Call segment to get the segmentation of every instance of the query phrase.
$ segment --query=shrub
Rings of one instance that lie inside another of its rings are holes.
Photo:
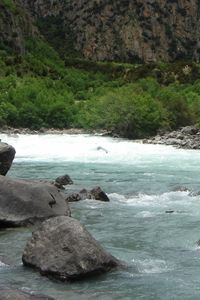
[[[147,93],[143,92],[139,94],[135,93],[135,85],[131,84],[129,85],[115,90],[115,91],[107,93],[106,95],[91,101],[84,107],[85,113],[83,122],[88,126],[108,129],[121,135],[122,136],[130,138],[139,138],[156,133],[157,129],[161,126],[164,119],[164,110],[158,101],[154,99]]]

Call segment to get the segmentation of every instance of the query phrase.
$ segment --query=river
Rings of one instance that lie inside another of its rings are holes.
[[[22,251],[27,240],[31,235],[31,230],[26,228],[0,230],[0,257],[10,263],[0,263],[0,284],[23,288],[24,290],[41,292],[54,297],[58,300],[74,300],[83,299],[110,300],[121,299],[125,300],[140,299],[145,300],[194,299],[200,299],[200,251],[196,243],[200,238],[200,196],[191,196],[188,191],[176,191],[178,186],[184,186],[193,191],[200,191],[200,151],[176,149],[170,146],[148,145],[126,140],[90,135],[27,135],[9,136],[1,134],[0,139],[14,146],[17,152],[11,169],[8,175],[14,177],[55,179],[58,175],[69,174],[75,184],[69,188],[75,190],[85,188],[92,188],[98,185],[107,193],[111,200],[108,204],[92,200],[88,200],[71,204],[72,215],[83,223],[92,235],[112,254],[128,263],[129,268],[123,270],[119,270],[88,280],[72,283],[61,283],[49,280],[33,270],[24,268],[21,261]],[[174,213],[165,213],[172,210]],[[103,147],[106,151],[98,147]]]

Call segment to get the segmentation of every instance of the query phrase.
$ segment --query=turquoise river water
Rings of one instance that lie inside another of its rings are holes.
[[[200,238],[200,196],[191,196],[188,191],[176,191],[178,186],[185,186],[194,192],[200,190],[200,151],[182,150],[168,146],[152,145],[147,145],[130,141],[90,135],[29,135],[9,136],[1,134],[0,138],[16,147],[17,154],[8,176],[16,177],[55,179],[58,175],[69,174],[75,183],[70,189],[92,188],[98,185],[109,195],[111,201],[107,203],[89,200],[71,204],[72,215],[83,223],[93,236],[111,253],[128,264],[128,268],[124,270],[119,270],[88,280],[72,283],[64,283],[54,282],[34,271],[23,267],[21,260],[23,249],[27,240],[31,235],[31,229],[24,228],[0,230],[0,257],[4,263],[0,261],[0,284],[21,288],[25,290],[41,292],[54,297],[58,300],[74,300],[83,299],[110,300],[121,299],[125,300],[138,299],[146,300],[193,299],[200,299],[200,251],[196,243]],[[165,213],[171,209],[175,213]],[[97,147],[104,147],[108,153],[103,150]]]

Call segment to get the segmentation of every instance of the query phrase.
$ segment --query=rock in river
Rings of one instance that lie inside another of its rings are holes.
[[[0,287],[0,300],[55,300],[51,297],[49,297],[44,295],[32,293],[30,293],[16,289],[10,288]]]
[[[80,222],[72,218],[61,216],[62,217],[57,217],[47,220],[41,224],[39,229],[34,232],[31,239],[25,247],[22,259],[24,265],[38,269],[42,275],[53,277],[62,281],[72,280],[76,280],[93,275],[95,275],[106,272],[121,265],[121,262],[103,249],[100,245],[80,223]]]
[[[95,198],[93,199],[103,201],[105,202],[109,202],[110,201],[108,197],[104,191],[99,187],[97,187],[93,188],[90,192],[91,196],[91,198]]]
[[[90,199],[97,200],[105,202],[109,202],[110,200],[104,191],[99,187],[96,187],[89,191],[85,190],[87,189],[82,189],[80,192],[76,193],[68,193],[66,199],[67,202],[76,202],[82,200]]]
[[[64,189],[64,186],[67,185],[73,184],[73,182],[69,175],[65,174],[65,175],[57,177],[55,180],[54,185],[59,188]]]
[[[26,225],[33,224],[38,221],[44,220],[50,217],[65,215],[70,216],[70,211],[68,205],[62,195],[57,188],[52,185],[42,183],[38,183],[25,180],[13,179],[6,177],[0,175],[0,228],[2,227],[21,226]]]
[[[5,143],[0,142],[0,175],[4,175],[5,176],[10,168],[12,164],[12,162],[15,156],[16,151],[15,150],[12,146]]]

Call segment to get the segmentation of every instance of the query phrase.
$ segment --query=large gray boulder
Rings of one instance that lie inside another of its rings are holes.
[[[1,287],[0,288],[0,300],[55,300],[51,297],[40,294],[30,293],[16,289]]]
[[[12,164],[12,162],[15,156],[16,151],[15,150],[12,146],[5,143],[0,142],[0,175],[1,175],[5,176],[10,168]]]
[[[62,195],[57,188],[50,184],[38,183],[25,180],[13,179],[8,177],[0,176],[0,228],[2,227],[21,226],[33,224],[39,221],[44,220],[50,217],[65,215],[70,216],[70,211],[68,205]]]
[[[104,250],[100,245],[80,223],[80,222],[72,218],[62,216],[49,219],[42,223],[39,229],[34,232],[31,239],[27,244],[24,250],[22,260],[24,265],[38,269],[42,275],[53,277],[62,281],[72,280],[76,280],[93,275],[95,275],[106,272],[121,265],[120,261]]]

